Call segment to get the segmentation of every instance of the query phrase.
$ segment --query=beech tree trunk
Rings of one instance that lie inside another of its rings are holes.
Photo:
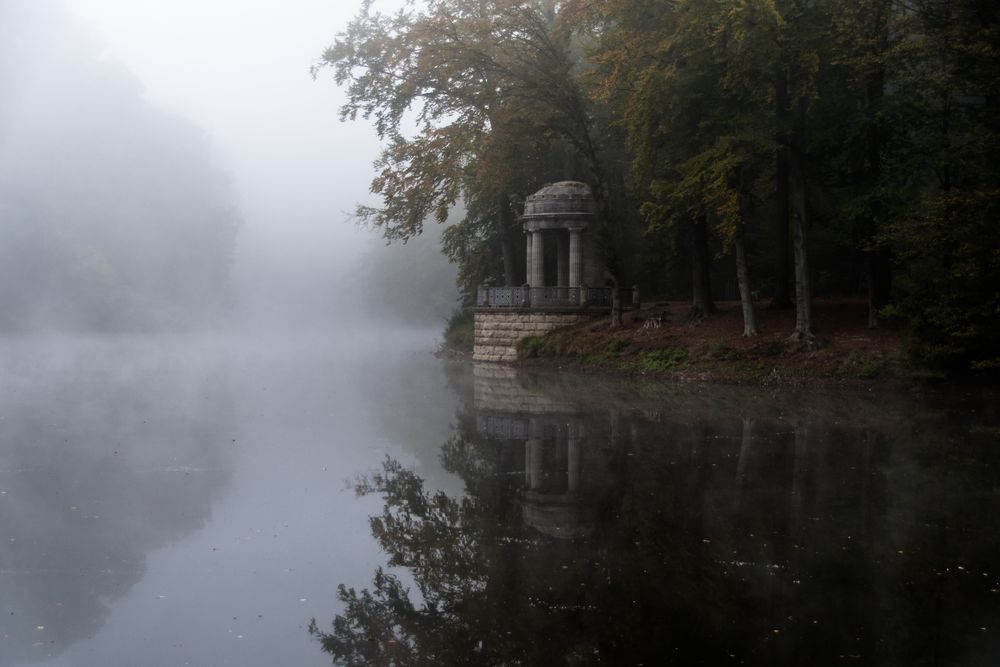
[[[776,203],[775,218],[775,242],[774,291],[771,303],[771,308],[789,308],[792,304],[790,297],[789,224],[790,219],[789,202],[789,171],[788,140],[789,108],[787,73],[783,69],[776,74],[774,82],[777,149],[775,153]]]
[[[868,226],[869,230],[867,261],[869,307],[868,328],[878,328],[878,311],[889,303],[891,290],[891,264],[890,249],[878,240],[877,218],[882,206],[877,205]],[[870,112],[868,127],[868,159],[869,181],[874,188],[878,186],[882,171],[882,149],[884,129],[881,123]],[[885,69],[881,67],[876,69],[867,82],[867,105],[877,107],[884,95],[885,79]]]
[[[708,243],[708,229],[706,215],[702,214],[695,220],[694,231],[692,261],[692,307],[690,315],[691,319],[701,319],[717,311],[711,296],[710,277],[710,257]]]
[[[868,324],[869,328],[878,328],[878,311],[890,302],[891,288],[891,254],[889,248],[882,245],[868,252],[868,281],[869,313]]]
[[[789,182],[792,219],[795,280],[796,325],[791,338],[797,340],[814,341],[812,309],[812,292],[808,256],[808,227],[806,186],[802,153],[801,125],[792,135],[789,154],[790,177]],[[800,113],[803,117],[805,100],[800,100]]]
[[[748,268],[745,251],[745,246],[742,233],[738,233],[734,241],[734,247],[736,260],[737,278],[742,307],[744,326],[743,336],[747,337],[758,335],[755,312],[750,285]]]

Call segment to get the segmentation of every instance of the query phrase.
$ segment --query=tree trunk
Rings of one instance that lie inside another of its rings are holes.
[[[619,286],[627,287],[634,284],[633,258],[633,230],[636,226],[633,215],[634,209],[628,203],[624,173],[622,169],[615,168],[608,177],[609,213],[618,224],[618,244],[620,249],[619,256],[617,281]]]
[[[508,193],[504,192],[499,195],[497,203],[498,209],[498,223],[501,241],[501,252],[502,256],[505,286],[515,286],[520,284],[524,281],[518,281],[518,264],[516,260],[513,218],[510,206]]]
[[[695,222],[694,227],[692,262],[692,279],[693,290],[692,307],[689,318],[694,319],[701,319],[717,311],[711,296],[710,279],[710,258],[708,242],[708,228],[706,214],[701,214]]]
[[[868,252],[868,280],[869,312],[868,327],[873,328],[878,328],[878,311],[890,302],[891,288],[891,254],[889,248],[882,245]]]
[[[738,232],[734,242],[738,282],[743,314],[744,327],[743,336],[747,337],[758,335],[754,306],[750,286],[748,267],[745,252],[745,247],[742,232]]]
[[[811,278],[809,268],[807,231],[808,233],[807,200],[802,150],[802,133],[801,125],[792,134],[789,153],[791,208],[792,214],[795,284],[796,326],[790,339],[815,343],[815,336],[813,331]],[[804,118],[804,110],[805,100],[800,100],[800,118]]]
[[[611,323],[610,324],[611,328],[617,328],[623,326],[622,309],[622,301],[618,283],[616,281],[612,287]]]
[[[788,139],[789,109],[787,72],[782,69],[776,74],[774,82],[776,126],[775,179],[776,183],[774,290],[771,304],[771,308],[789,308],[792,304],[790,297],[789,226],[789,172]]]
[[[880,202],[876,202],[869,225],[869,233],[867,255],[869,309],[868,328],[878,328],[878,311],[889,303],[891,290],[891,277],[890,248],[878,240],[877,219],[883,208]],[[868,165],[871,188],[878,188],[882,171],[882,150],[884,130],[882,123],[877,118],[878,107],[884,95],[885,81],[885,67],[878,67],[867,82],[867,103],[869,108],[868,137]],[[881,30],[881,24],[875,28]]]

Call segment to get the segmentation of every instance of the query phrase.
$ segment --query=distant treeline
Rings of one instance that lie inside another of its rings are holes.
[[[372,121],[385,142],[371,188],[383,201],[357,212],[392,241],[420,234],[427,219],[443,222],[456,202],[465,202],[465,217],[443,232],[444,251],[458,264],[460,288],[468,301],[481,282],[523,282],[523,243],[517,218],[521,201],[547,182],[571,178],[589,182],[598,200],[600,239],[609,274],[622,287],[638,283],[646,294],[691,298],[696,316],[710,316],[716,299],[762,294],[772,306],[797,308],[796,338],[813,339],[812,295],[866,295],[871,327],[887,315],[906,322],[910,352],[921,362],[958,370],[997,368],[1000,360],[993,336],[1000,326],[1000,220],[997,137],[1000,48],[1000,7],[988,0],[529,0],[434,0],[384,16],[370,1],[323,55],[317,70],[330,69],[349,95],[341,115]]]
[[[146,104],[139,83],[127,70],[100,58],[100,47],[79,23],[43,4],[13,3],[0,9],[0,128],[0,333],[36,331],[42,329],[82,331],[140,331],[185,329],[217,320],[230,299],[229,274],[237,223],[227,179],[214,165],[206,136],[193,127]]]

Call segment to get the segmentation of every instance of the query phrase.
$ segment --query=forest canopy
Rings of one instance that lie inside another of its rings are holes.
[[[443,232],[444,251],[458,264],[460,288],[468,303],[480,283],[521,284],[524,263],[517,218],[519,203],[541,186],[560,179],[584,180],[594,189],[608,280],[669,298],[691,298],[695,317],[711,316],[715,299],[762,294],[775,308],[796,307],[795,338],[813,341],[812,296],[850,295],[868,299],[870,327],[888,316],[905,323],[911,355],[922,363],[955,370],[1000,368],[992,333],[1000,327],[1000,217],[997,150],[1000,8],[986,0],[567,0],[429,0],[386,15],[370,1],[322,56],[314,73],[330,68],[349,96],[340,116],[372,121],[385,143],[371,188],[382,205],[359,208],[358,215],[390,240],[406,240],[462,202],[466,216]],[[744,335],[755,334],[753,321],[746,321]]]

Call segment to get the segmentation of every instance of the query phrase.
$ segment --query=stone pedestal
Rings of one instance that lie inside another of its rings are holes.
[[[558,328],[571,325],[590,318],[587,314],[577,313],[511,312],[478,310],[474,315],[474,346],[473,357],[474,361],[512,362],[517,360],[517,343],[528,336],[539,336]]]

